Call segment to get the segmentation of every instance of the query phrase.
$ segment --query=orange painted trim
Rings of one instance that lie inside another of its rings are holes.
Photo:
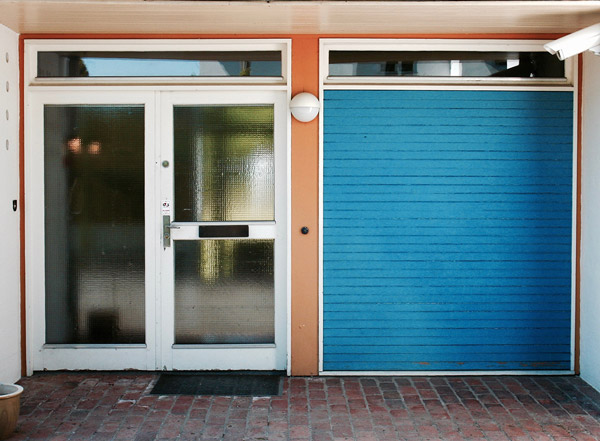
[[[576,251],[575,284],[575,295],[574,352],[574,369],[576,374],[580,374],[580,347],[581,299],[580,293],[581,279],[581,211],[582,193],[581,189],[582,179],[582,129],[583,85],[583,55],[579,54],[578,59],[577,118],[576,128],[577,146],[577,163],[576,170],[577,176],[576,183],[577,187],[576,198],[576,228],[575,247]]]
[[[25,164],[24,122],[24,91],[25,87],[24,82],[24,40],[20,35],[19,40],[19,107],[20,105],[19,118],[19,194],[20,216],[20,289],[21,309],[20,307],[21,319],[20,325],[21,331],[21,376],[27,376],[27,339],[26,300],[26,288],[25,247]]]
[[[386,38],[403,39],[528,39],[551,40],[559,38],[566,34],[518,34],[514,33],[510,34],[313,34],[227,34],[223,35],[219,34],[39,34],[22,34],[21,37],[25,39],[167,39],[251,39],[271,39],[290,38],[294,39],[323,38],[365,38],[382,39]]]
[[[319,190],[319,122],[318,118],[308,123],[302,123],[292,118],[291,137],[292,174],[291,179],[291,203],[292,207],[291,226],[291,349],[291,374],[297,376],[318,375],[319,371]],[[313,37],[295,37],[292,46],[292,96],[303,91],[319,96],[319,38]],[[300,231],[303,226],[309,227],[309,234],[303,235]]]

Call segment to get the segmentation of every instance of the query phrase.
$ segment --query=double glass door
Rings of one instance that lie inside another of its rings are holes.
[[[30,191],[27,232],[31,242],[40,245],[35,253],[29,247],[32,275],[28,281],[28,291],[34,293],[33,369],[111,369],[182,370],[229,369],[278,370],[286,367],[286,100],[283,91],[154,91],[148,92],[98,91],[46,92],[32,93],[27,131],[29,161],[26,185]]]

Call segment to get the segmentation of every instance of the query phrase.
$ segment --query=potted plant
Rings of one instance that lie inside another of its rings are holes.
[[[16,427],[20,409],[20,396],[23,391],[21,386],[13,384],[4,384],[0,383],[0,440],[3,440],[11,436],[14,432]]]

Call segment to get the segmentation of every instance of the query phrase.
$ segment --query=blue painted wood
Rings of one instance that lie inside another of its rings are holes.
[[[371,359],[390,359],[397,358],[402,359],[411,354],[419,354],[436,360],[440,350],[448,357],[460,355],[465,355],[472,360],[478,357],[489,359],[489,354],[511,357],[515,357],[519,354],[529,356],[533,352],[538,353],[568,353],[568,341],[562,344],[554,342],[548,345],[503,343],[463,344],[459,341],[448,347],[430,342],[426,343],[404,339],[404,342],[398,345],[393,345],[393,340],[388,338],[386,344],[376,345],[371,344],[361,345],[354,343],[346,347],[336,346],[327,347],[332,357],[337,356],[342,359],[349,355]]]
[[[518,366],[509,362],[518,362],[520,366],[524,362],[529,362],[532,369],[538,363],[550,363],[546,360],[550,359],[553,365],[557,365],[561,362],[564,363],[569,357],[568,351],[560,351],[560,347],[555,351],[545,348],[536,349],[531,347],[529,352],[514,353],[506,352],[501,347],[495,348],[495,352],[479,353],[477,349],[466,348],[461,352],[451,351],[440,360],[440,351],[444,351],[444,346],[432,347],[422,346],[420,347],[428,349],[424,352],[414,351],[394,354],[386,353],[371,354],[365,353],[360,353],[330,354],[329,356],[332,362],[339,361],[360,361],[364,362],[368,361],[372,363],[401,361],[402,362],[411,362],[422,363],[441,362],[445,361],[450,365],[464,363],[463,359],[472,362],[503,362],[510,366]],[[457,346],[450,346],[451,349]]]
[[[402,107],[394,107],[395,115],[405,118],[423,117],[448,118],[457,118],[478,117],[482,116],[480,110],[476,108],[416,108],[414,103],[412,108]],[[511,109],[509,116],[503,108],[487,108],[484,117],[491,118],[493,117],[511,119],[532,117],[541,119],[572,118],[568,105],[561,108],[553,109],[549,108],[545,110],[544,115],[540,114],[538,109],[529,108]],[[336,107],[334,103],[329,103],[328,110],[328,115],[333,116],[360,117],[367,118],[376,116],[380,116],[380,107],[372,108],[365,107],[361,108]]]
[[[323,260],[324,370],[487,370],[570,369],[573,93],[565,92],[509,91],[333,91],[324,92]]]
[[[460,361],[444,361],[440,362],[430,361],[416,362],[390,361],[370,361],[364,362],[355,360],[347,361],[343,361],[335,360],[335,366],[341,371],[367,371],[371,370],[373,365],[377,365],[380,371],[468,371],[493,370],[562,370],[565,362],[542,362],[520,361],[518,360],[509,362],[485,361],[468,362]]]
[[[457,298],[455,303],[448,301],[434,301],[429,298],[427,303],[420,303],[424,300],[409,302],[378,302],[379,305],[385,305],[386,311],[389,313],[401,312],[405,314],[412,315],[416,312],[474,312],[494,312],[492,313],[503,312],[510,313],[520,311],[529,312],[534,310],[543,311],[570,311],[570,302],[556,302],[551,303],[539,298],[537,302],[531,301],[527,303],[523,303],[518,299],[512,299],[514,303],[507,303],[511,299],[506,299],[499,303],[495,303],[493,309],[490,305],[491,300],[484,303],[467,303]],[[357,304],[330,304],[325,307],[323,311],[334,312],[347,313],[352,316],[364,312],[365,302],[361,302]]]
[[[340,301],[339,302],[356,297],[367,299],[374,297],[393,301],[414,296],[426,296],[427,299],[446,298],[452,299],[457,298],[469,298],[475,296],[485,299],[495,296],[506,296],[509,300],[511,296],[520,296],[524,299],[537,296],[562,296],[565,286],[560,286],[512,285],[481,285],[477,286],[469,285],[454,285],[446,284],[442,286],[432,286],[426,280],[418,286],[408,285],[404,286],[397,283],[392,285],[395,289],[390,293],[382,291],[381,287],[371,282],[369,286],[364,283],[356,285],[340,285],[327,289],[330,302]],[[465,293],[465,286],[469,286],[469,293]],[[343,298],[336,298],[336,296],[343,296]]]
[[[415,327],[412,328],[406,327],[399,329],[381,329],[327,328],[324,329],[324,336],[329,337],[336,337],[340,339],[349,339],[379,337],[383,336],[388,337],[453,337],[459,337],[463,338],[468,337],[496,337],[500,335],[504,338],[512,338],[514,337],[523,338],[523,329],[519,328],[461,328],[457,329],[451,328],[429,328],[423,329]],[[560,327],[539,329],[531,327],[527,329],[527,337],[560,338],[562,333]]]
[[[533,327],[542,328],[550,328],[559,327],[561,329],[569,324],[569,320],[555,319],[528,319],[513,319],[507,320],[485,319],[470,319],[468,322],[471,329],[517,329],[524,334],[525,330]],[[395,329],[399,326],[393,326],[398,321],[362,320],[358,320],[351,324],[349,324],[343,320],[337,320],[331,319],[324,325],[326,329],[355,329],[376,330],[381,332],[380,339],[385,337],[384,331],[388,329]],[[435,323],[436,329],[443,330],[459,328],[465,325],[465,320],[449,319],[438,319]],[[415,319],[413,320],[407,320],[400,323],[404,328],[431,329],[432,324],[429,319]],[[439,341],[449,342],[451,340],[443,339]]]
[[[443,144],[459,144],[463,142],[469,146],[475,144],[479,146],[486,145],[497,145],[499,143],[513,144],[527,142],[527,143],[534,142],[529,148],[536,147],[545,143],[552,144],[557,144],[565,142],[572,142],[572,138],[563,133],[554,135],[542,133],[534,134],[517,134],[511,133],[499,134],[480,134],[477,139],[465,139],[465,134],[453,134],[449,133],[439,134],[422,133],[418,136],[403,136],[402,140],[412,145],[423,144],[429,144],[433,142],[439,142]],[[336,133],[336,143],[358,143],[362,142],[385,143],[393,143],[398,142],[400,134],[382,134],[378,132],[366,134],[364,133]]]

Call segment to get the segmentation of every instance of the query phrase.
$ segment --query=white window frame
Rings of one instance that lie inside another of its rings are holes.
[[[461,77],[329,77],[329,52],[337,50],[394,51],[430,51],[517,52],[542,52],[547,40],[453,39],[342,39],[327,38],[320,39],[319,82],[320,110],[319,115],[319,271],[318,277],[319,291],[319,375],[341,375],[348,376],[375,375],[379,376],[400,375],[433,376],[478,375],[569,375],[575,373],[575,344],[577,239],[578,228],[577,219],[578,171],[578,135],[577,131],[579,104],[578,90],[580,86],[576,56],[565,61],[565,79],[495,78]],[[323,364],[323,171],[323,99],[325,90],[480,90],[523,91],[527,90],[542,91],[568,91],[573,93],[573,169],[571,264],[571,342],[570,369],[558,371],[529,370],[459,371],[324,371]]]
[[[546,52],[542,46],[549,41],[535,40],[497,40],[435,39],[431,40],[419,39],[321,39],[320,50],[320,67],[322,84],[331,85],[339,85],[374,84],[432,85],[462,84],[467,85],[531,85],[573,86],[574,82],[574,72],[575,64],[572,58],[565,61],[565,78],[516,78],[494,77],[418,77],[396,76],[329,76],[329,52],[334,51],[363,51],[367,52],[392,51],[410,51],[415,52],[438,51],[493,52]]]
[[[186,39],[163,40],[155,39],[133,40],[135,39],[115,40],[92,39],[82,40],[32,40],[25,41],[25,84],[31,86],[115,85],[120,84],[140,85],[145,84],[168,84],[175,85],[198,84],[229,85],[237,84],[244,85],[287,85],[290,77],[289,65],[291,45],[289,40],[263,40],[255,39],[233,40],[218,39],[210,40]],[[62,51],[66,52],[89,51],[116,52],[181,52],[204,51],[217,53],[231,51],[281,51],[281,76],[263,77],[244,76],[240,77],[228,77],[224,76],[212,77],[83,77],[37,78],[37,70],[38,52],[47,52]]]

